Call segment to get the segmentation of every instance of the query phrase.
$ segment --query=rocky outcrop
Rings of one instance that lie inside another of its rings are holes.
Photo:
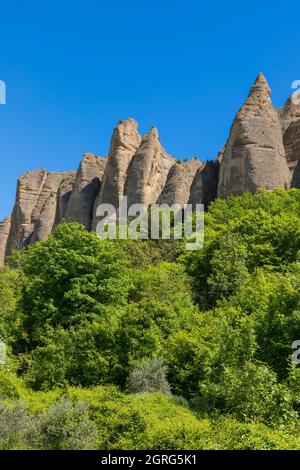
[[[57,197],[57,201],[55,221],[54,225],[56,225],[65,218],[65,214],[68,203],[72,193],[73,188],[75,184],[75,179],[78,172],[74,171],[72,172],[67,172],[62,180],[58,190]]]
[[[197,204],[204,204],[205,208],[215,199],[217,194],[218,178],[220,163],[218,159],[214,161],[206,161],[197,171],[192,183],[190,191],[189,204],[192,204],[194,210]]]
[[[300,119],[300,103],[297,102],[300,100],[300,96],[297,96],[297,100],[295,102],[294,95],[293,95],[288,98],[284,107],[277,110],[280,122],[282,129],[283,134],[291,124],[296,121]]]
[[[80,223],[85,226],[87,230],[90,230],[92,221],[94,202],[96,197],[99,193],[107,159],[91,154],[85,153],[79,167],[75,180],[73,189],[68,200],[63,218],[68,221],[75,221]]]
[[[248,191],[253,192],[260,188],[268,190],[276,188],[288,188],[290,184],[290,173],[286,161],[281,128],[277,112],[270,101],[270,90],[266,80],[263,75],[259,74],[245,103],[237,115],[233,123],[228,140],[226,144],[220,170],[218,188],[218,197],[225,198],[231,195],[238,195]]]
[[[287,162],[291,173],[291,187],[300,188],[300,117],[300,104],[298,104],[299,97],[297,97],[297,101],[295,102],[293,94],[287,101],[284,108],[278,110],[278,112],[283,134],[283,142],[285,150]]]
[[[118,207],[119,197],[124,195],[124,189],[128,168],[133,156],[140,145],[141,137],[137,130],[138,126],[135,120],[131,118],[127,120],[121,120],[114,130],[110,145],[110,147],[100,192],[98,194],[94,202],[94,212],[92,224],[92,229],[96,230],[97,220],[96,214],[97,208],[100,204],[111,204],[116,208]]]
[[[167,178],[166,183],[160,195],[158,200],[158,204],[170,204],[168,205],[177,204],[182,207],[188,203],[190,196],[191,186],[194,179],[197,171],[201,166],[200,162],[197,158],[193,158],[186,162],[180,161],[176,161],[171,168],[168,174]]]
[[[8,216],[1,222],[0,223],[0,265],[4,264],[5,252],[6,246],[9,233],[11,224],[11,218],[12,217]]]
[[[173,205],[202,204],[206,207],[218,196],[222,198],[243,193],[248,191],[253,192],[260,188],[266,189],[295,187],[300,189],[300,104],[296,104],[290,97],[283,108],[276,110],[270,100],[270,89],[264,76],[259,73],[247,99],[234,120],[227,143],[214,161],[207,161],[203,164],[196,158],[186,161],[180,161],[169,155],[160,143],[157,129],[153,128],[142,138],[139,133],[137,124],[133,119],[121,120],[113,131],[108,157],[104,158],[91,154],[85,154],[77,172],[49,172],[45,170],[36,170],[23,174],[18,182],[16,200],[12,215],[0,223],[0,265],[4,261],[4,256],[33,242],[47,238],[56,224],[63,220],[80,222],[89,230],[95,230],[97,223],[96,211],[99,204],[108,203],[117,208],[120,196],[124,195],[128,196],[128,204],[141,203],[147,206],[155,203]]]
[[[128,206],[137,203],[148,206],[157,202],[161,193],[166,183],[168,174],[173,164],[177,161],[167,153],[162,146],[159,140],[158,132],[156,128],[152,128],[150,132],[146,133],[129,166],[127,180],[125,186],[125,193],[128,198]]]
[[[293,121],[289,126],[284,133],[283,137],[283,141],[285,149],[287,161],[289,168],[291,172],[292,179],[291,186],[300,188],[299,183],[299,168],[298,170],[300,159],[300,119],[296,121]]]
[[[47,177],[47,170],[36,170],[31,172],[26,173],[19,178],[17,186],[16,200],[11,219],[11,225],[6,247],[6,254],[10,254],[13,249],[18,249],[23,247],[26,241],[32,233],[35,225],[32,222],[32,214],[34,209],[38,203],[43,186]]]
[[[37,241],[43,240],[48,237],[54,227],[56,215],[57,203],[57,197],[60,186],[65,176],[65,172],[47,172],[44,183],[40,192],[39,197],[31,215],[31,224],[33,228],[32,233],[27,237],[29,238],[23,240],[24,245]]]
[[[38,170],[26,173],[20,177],[17,187],[16,201],[11,218],[11,225],[5,249],[5,254],[8,255],[15,249],[20,249],[31,243],[47,238],[54,226],[57,219],[57,214],[58,206],[60,206],[62,211],[64,193],[63,195],[60,190],[68,180],[72,182],[73,172],[49,172],[45,170]]]

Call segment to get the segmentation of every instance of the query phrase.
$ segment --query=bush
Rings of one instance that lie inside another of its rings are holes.
[[[34,430],[35,425],[33,418],[29,416],[24,405],[18,402],[14,403],[14,402],[9,406],[2,402],[0,405],[0,450],[25,449],[29,448],[30,437]]]
[[[23,391],[23,387],[18,379],[15,374],[6,370],[1,370],[0,368],[0,399],[7,398],[12,399],[16,399],[21,397]]]
[[[69,450],[81,449],[80,450],[92,449],[95,445],[97,437],[97,432],[96,427],[90,418],[89,409],[86,403],[82,402],[77,402],[62,396],[57,402],[51,404],[48,410],[40,415],[37,424],[37,432],[35,438],[35,446],[42,449],[58,450],[62,449]]]
[[[219,378],[219,382],[208,381],[200,384],[201,397],[209,406],[212,411],[217,409],[225,413],[230,413],[239,420],[253,420],[260,421],[272,426],[277,426],[285,424],[294,424],[297,420],[297,415],[292,406],[292,397],[286,386],[277,382],[276,374],[269,369],[266,365],[257,363],[248,362],[241,368],[235,368],[225,367]]]
[[[167,373],[167,368],[164,364],[162,358],[154,358],[152,359],[146,359],[142,361],[140,365],[130,373],[127,382],[127,388],[129,393],[150,392],[148,393],[159,392],[169,394],[170,392],[170,387],[166,377]]]

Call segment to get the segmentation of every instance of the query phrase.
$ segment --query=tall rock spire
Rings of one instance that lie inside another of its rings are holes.
[[[12,217],[8,216],[1,222],[0,223],[0,265],[4,264],[5,254],[7,241],[9,234],[11,223],[11,218]]]
[[[197,171],[201,166],[200,161],[196,158],[193,157],[192,159],[186,162],[182,161],[176,161],[171,168],[168,174],[167,178],[166,183],[160,196],[158,200],[158,204],[177,204],[183,207],[188,203],[190,195],[191,187]]]
[[[170,169],[176,161],[176,160],[167,153],[162,146],[159,140],[158,132],[156,128],[152,128],[143,138],[141,144],[135,154],[128,169],[128,175],[125,187],[125,193],[128,197],[128,204],[140,203],[147,206],[156,203],[166,183],[168,174]]]
[[[134,119],[130,118],[129,119],[120,121],[114,130],[110,145],[108,157],[100,191],[94,202],[94,207],[92,225],[92,230],[96,230],[97,221],[96,214],[97,207],[101,204],[111,204],[116,208],[118,207],[119,197],[124,195],[124,187],[127,175],[127,170],[132,158],[140,144],[141,140],[141,136],[137,130],[138,126],[137,122]]]
[[[299,100],[300,96],[299,91],[295,96],[295,94],[289,97],[284,107],[278,110],[279,117],[281,124],[283,135],[283,140],[286,156],[292,179],[291,183],[291,187],[300,188],[300,104]]]
[[[257,77],[246,101],[238,113],[233,123],[225,149],[220,169],[218,189],[218,197],[225,198],[231,195],[238,195],[248,191],[253,192],[260,188],[268,190],[276,188],[288,188],[290,184],[290,173],[287,165],[280,124],[277,112],[270,101],[270,89],[264,76],[260,73]]]
[[[64,217],[66,221],[75,221],[81,223],[88,230],[90,230],[92,221],[94,201],[99,192],[107,161],[104,157],[99,157],[93,154],[87,153],[84,155],[77,172],[73,189],[66,207]]]

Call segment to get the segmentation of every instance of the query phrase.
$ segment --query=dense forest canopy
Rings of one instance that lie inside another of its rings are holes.
[[[205,243],[202,250],[186,252],[184,241],[159,241],[101,240],[77,223],[61,223],[47,240],[15,252],[0,270],[0,338],[7,347],[7,362],[0,368],[0,448],[67,448],[124,449],[149,448],[166,449],[299,448],[300,368],[292,363],[292,343],[300,338],[300,190],[292,189],[243,195],[213,202],[205,216]]]

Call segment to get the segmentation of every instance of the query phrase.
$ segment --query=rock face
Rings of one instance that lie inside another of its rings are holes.
[[[68,203],[72,193],[73,188],[75,183],[75,179],[77,175],[76,171],[72,172],[67,172],[62,180],[58,190],[57,197],[57,201],[55,221],[54,225],[56,225],[65,218],[65,214]]]
[[[114,130],[111,142],[102,184],[101,189],[94,202],[94,214],[92,224],[92,230],[96,229],[97,222],[96,213],[97,207],[101,204],[111,204],[116,208],[118,207],[119,197],[124,195],[124,188],[127,175],[127,170],[132,158],[140,144],[141,140],[141,137],[137,130],[138,125],[134,119],[130,118],[127,120],[121,120]]]
[[[10,254],[13,249],[19,249],[23,247],[26,241],[33,231],[34,225],[32,222],[32,213],[37,204],[44,184],[47,177],[47,170],[36,170],[31,172],[26,173],[19,178],[17,186],[16,202],[12,213],[11,222],[11,226],[6,247],[6,254]]]
[[[11,223],[11,218],[12,217],[8,216],[1,222],[0,223],[0,264],[1,266],[4,262],[6,245],[10,229]]]
[[[176,160],[167,153],[162,146],[159,140],[157,128],[152,128],[143,138],[141,143],[134,156],[128,168],[128,175],[125,187],[125,193],[128,198],[128,206],[137,203],[148,206],[157,202],[163,190],[166,183],[168,174],[171,167],[175,164]]]
[[[41,188],[39,196],[31,215],[31,219],[32,233],[26,238],[22,240],[22,244],[27,244],[47,238],[53,229],[55,223],[57,204],[57,195],[61,184],[65,176],[65,172],[52,172],[54,173],[47,172],[45,178],[44,182]]]
[[[220,163],[218,159],[214,161],[207,161],[198,169],[191,185],[189,202],[195,210],[196,204],[203,203],[206,209],[210,203],[214,200],[217,194],[218,178],[219,173]]]
[[[291,174],[291,187],[300,188],[300,102],[298,105],[297,103],[300,97],[297,97],[297,100],[294,104],[293,95],[287,100],[285,107],[277,111],[280,119],[283,135],[283,141],[286,157]]]
[[[20,249],[31,243],[47,238],[55,226],[63,220],[80,222],[89,230],[95,230],[97,224],[96,211],[98,206],[103,203],[112,204],[117,210],[120,196],[127,195],[129,204],[140,203],[148,206],[154,203],[183,206],[188,203],[193,205],[204,204],[206,208],[217,196],[222,198],[243,193],[247,191],[253,192],[260,188],[268,190],[279,188],[300,187],[300,106],[290,97],[283,108],[276,110],[270,100],[270,89],[263,75],[259,74],[246,101],[238,113],[232,125],[229,138],[225,146],[214,161],[206,161],[203,165],[196,157],[186,162],[177,160],[169,155],[160,143],[157,129],[153,128],[142,138],[137,130],[138,126],[134,119],[121,120],[113,131],[108,157],[104,158],[91,154],[85,154],[77,172],[49,172],[45,170],[37,170],[25,173],[18,181],[15,205],[11,216],[0,223],[0,264],[4,262],[5,255],[9,255],[13,249]]]
[[[106,164],[106,159],[88,153],[84,155],[77,172],[73,189],[68,200],[64,214],[64,219],[68,221],[76,221],[85,226],[87,230],[90,230],[92,221],[93,213],[94,201],[100,190],[102,179]]]
[[[292,179],[291,183],[291,187],[300,188],[300,170],[299,166],[300,162],[300,119],[291,123],[284,133],[283,137],[283,141],[285,149],[288,165],[291,172]]]
[[[277,110],[283,133],[285,132],[290,125],[291,124],[296,121],[300,119],[300,96],[297,96],[296,103],[293,97],[293,95],[288,98],[284,107]]]
[[[230,136],[226,144],[220,170],[218,188],[218,197],[225,198],[231,195],[238,195],[248,191],[253,192],[260,188],[268,190],[276,188],[288,188],[290,184],[290,174],[286,161],[281,128],[277,112],[270,101],[270,90],[266,80],[263,75],[259,74],[245,103],[235,118],[230,132]]]
[[[194,179],[197,171],[201,166],[201,164],[199,160],[193,157],[190,161],[186,162],[180,161],[176,161],[171,168],[168,174],[167,178],[166,183],[160,195],[158,200],[158,204],[178,204],[182,207],[188,203],[190,196],[191,186]]]
[[[10,254],[13,249],[18,249],[22,248],[30,243],[44,239],[48,237],[54,227],[57,214],[58,196],[59,190],[65,179],[71,178],[73,173],[63,172],[55,172],[51,173],[44,170],[37,170],[23,174],[18,181],[16,200],[11,219],[11,225],[6,247],[6,255]]]

